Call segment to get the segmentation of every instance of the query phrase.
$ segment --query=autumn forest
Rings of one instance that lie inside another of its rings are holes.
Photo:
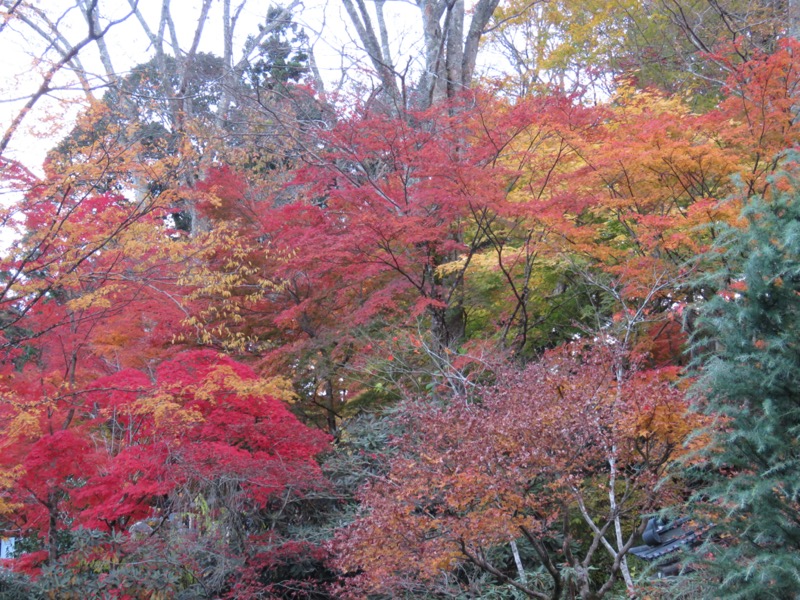
[[[27,52],[26,85],[5,83],[0,154],[0,599],[549,600],[749,598],[800,599],[800,41],[800,6],[793,0],[343,0],[273,5],[242,0],[0,1],[0,40]],[[127,35],[143,40],[142,54],[128,67],[120,43]],[[41,165],[19,149],[43,145]]]

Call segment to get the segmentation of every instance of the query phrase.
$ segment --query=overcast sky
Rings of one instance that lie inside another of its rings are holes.
[[[296,20],[304,26],[313,44],[316,60],[327,86],[338,86],[344,67],[350,77],[365,77],[370,68],[350,31],[350,25],[340,0],[305,0],[303,7],[296,12]],[[49,68],[56,54],[46,54],[47,41],[31,34],[29,29],[12,21],[0,34],[0,125],[5,129],[28,97],[41,84],[41,73]],[[19,160],[33,168],[40,164],[47,149],[68,130],[81,105],[82,94],[73,75],[64,70],[53,82],[57,90],[39,102],[15,137],[6,155]],[[415,54],[420,42],[419,11],[409,0],[387,1],[385,13],[391,32],[392,51],[402,65]],[[114,26],[106,37],[116,72],[122,73],[153,56],[148,41],[135,18],[131,17],[125,23]],[[173,13],[183,47],[189,47],[200,12],[200,0],[173,0]],[[262,0],[248,0],[237,26],[237,39],[240,45],[264,21],[268,4]],[[215,1],[203,32],[201,47],[203,51],[221,54],[222,42],[221,3]],[[76,9],[66,14],[52,13],[55,18],[61,18],[59,28],[73,44],[86,36],[87,26]],[[79,54],[84,67],[98,86],[103,82],[97,76],[103,72],[96,47],[90,44]],[[101,9],[107,18],[119,18],[125,14],[126,3],[119,0],[101,0]],[[156,30],[161,0],[139,0],[139,7]],[[45,11],[62,11],[72,2],[42,0],[37,4]],[[44,55],[52,60],[42,61]]]

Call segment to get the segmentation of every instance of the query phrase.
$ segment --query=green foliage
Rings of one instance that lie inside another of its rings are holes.
[[[264,88],[270,90],[283,88],[290,82],[298,82],[308,73],[310,56],[306,50],[308,43],[308,37],[304,30],[295,22],[282,16],[285,11],[273,6],[267,12],[267,26],[274,26],[273,30],[257,48],[257,58],[248,66],[247,73],[254,88]]]
[[[504,83],[512,91],[523,96],[551,86],[570,91],[586,87],[608,93],[621,79],[634,83],[638,89],[656,88],[672,95],[684,97],[696,112],[706,112],[714,108],[720,98],[724,82],[732,66],[747,61],[760,54],[774,52],[778,41],[792,26],[793,17],[788,3],[759,0],[671,0],[663,2],[638,2],[630,0],[557,0],[532,4],[526,0],[506,0],[494,15],[498,25],[487,35],[487,42],[496,51],[505,55],[514,73],[504,73]]]
[[[326,458],[322,465],[324,474],[336,487],[337,495],[343,504],[353,502],[358,489],[373,478],[385,475],[388,469],[387,463],[391,455],[395,454],[395,449],[390,446],[390,439],[401,432],[401,426],[393,414],[386,416],[379,416],[369,413],[363,413],[358,416],[348,420],[338,433],[338,439],[334,449]]]
[[[0,568],[0,600],[37,600],[42,597],[34,590],[34,584],[24,575]]]
[[[695,341],[696,348],[705,349],[700,376],[695,388],[704,411],[720,418],[702,466],[711,483],[698,494],[703,500],[698,507],[715,523],[714,536],[702,547],[698,575],[707,583],[704,596],[732,598],[797,598],[800,587],[800,387],[800,194],[797,152],[786,157],[786,171],[773,177],[773,198],[754,197],[748,201],[741,215],[747,226],[742,229],[730,228],[717,245],[723,265],[711,282],[721,291],[701,309],[701,333]]]

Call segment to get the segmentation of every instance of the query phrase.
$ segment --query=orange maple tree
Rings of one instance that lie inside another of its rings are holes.
[[[472,565],[533,598],[602,598],[625,573],[625,556],[636,540],[641,516],[676,498],[679,489],[661,481],[666,465],[684,450],[681,443],[701,424],[698,417],[688,417],[688,402],[673,384],[671,371],[632,371],[620,377],[622,356],[613,344],[577,342],[553,350],[524,370],[502,368],[494,385],[481,389],[474,398],[462,398],[440,408],[422,402],[405,407],[407,431],[397,442],[399,454],[385,478],[374,481],[363,491],[361,515],[337,537],[338,566],[351,577],[348,587],[354,598],[370,592],[396,593],[424,582],[436,589],[448,587],[446,575],[459,565]],[[529,548],[527,569],[543,568],[544,578],[525,579],[521,564],[519,577],[504,564],[495,562],[496,548],[517,540]],[[624,577],[632,592],[632,579]]]

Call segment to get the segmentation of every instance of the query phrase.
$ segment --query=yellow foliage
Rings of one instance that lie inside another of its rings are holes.
[[[517,70],[523,80],[516,83],[524,94],[543,84],[558,84],[568,88],[568,81],[590,76],[591,69],[609,70],[631,34],[631,20],[639,21],[645,14],[645,4],[634,0],[557,0],[532,4],[525,0],[509,0],[500,6],[494,16],[499,27],[488,36],[489,43],[497,39],[499,51],[506,51],[511,40],[515,49],[511,61],[518,63]]]
[[[162,393],[142,398],[136,401],[133,413],[137,415],[152,415],[156,427],[168,429],[170,425],[179,430],[183,428],[203,421],[203,417],[200,411],[186,408],[170,394]]]
[[[115,285],[107,285],[94,291],[85,293],[68,301],[67,305],[69,309],[76,312],[93,308],[99,308],[104,309],[111,308],[112,304],[110,297],[115,291]]]
[[[24,471],[21,466],[16,466],[9,470],[0,471],[0,490],[3,490],[12,488],[16,480],[24,474]],[[0,496],[0,516],[11,513],[19,508],[19,505],[13,503],[9,503]]]
[[[13,444],[21,438],[38,435],[40,431],[40,426],[41,408],[34,408],[24,409],[20,408],[16,413],[4,429],[3,441],[0,448]]]
[[[281,376],[276,376],[265,379],[262,388],[261,386],[262,393],[291,404],[298,400],[298,396],[294,390],[294,386],[291,379]]]

